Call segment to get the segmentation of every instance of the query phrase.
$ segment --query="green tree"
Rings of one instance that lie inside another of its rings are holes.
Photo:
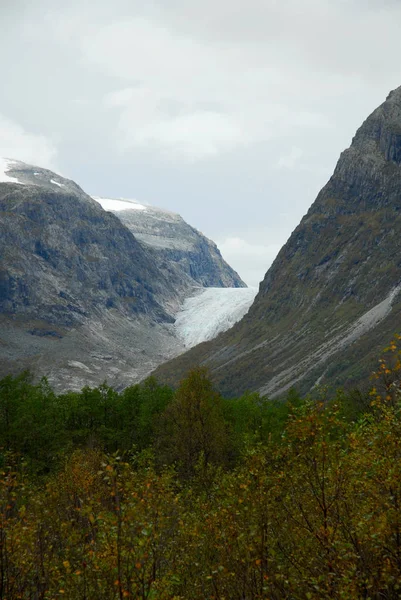
[[[229,436],[223,414],[223,405],[221,396],[214,390],[205,368],[197,368],[190,371],[188,375],[181,383],[171,404],[167,407],[160,424],[158,443],[162,458],[167,464],[175,463],[184,478],[189,478],[194,476],[200,460],[206,470],[210,465],[221,465],[227,462],[230,450]]]

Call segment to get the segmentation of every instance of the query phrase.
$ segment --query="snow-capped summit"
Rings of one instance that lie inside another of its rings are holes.
[[[15,163],[17,162],[10,159],[0,157],[0,183],[14,183],[21,184],[23,183],[14,177],[10,177],[7,173],[12,170]]]
[[[17,160],[8,158],[0,158],[0,184],[4,183],[17,184],[28,186],[34,186],[57,192],[62,192],[77,195],[88,201],[93,205],[94,201],[73,181],[62,176],[52,171]]]

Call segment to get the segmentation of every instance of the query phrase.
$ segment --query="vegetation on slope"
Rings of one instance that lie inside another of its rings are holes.
[[[401,454],[400,351],[393,341],[379,362],[373,389],[367,397],[357,391],[347,394],[340,391],[331,399],[323,388],[303,400],[293,389],[283,403],[263,401],[254,393],[229,401],[215,393],[204,369],[193,370],[175,393],[151,379],[118,393],[107,386],[56,396],[46,384],[32,385],[27,374],[0,381],[0,443],[2,447],[0,489],[0,598],[47,599],[53,598],[88,599],[249,599],[400,598],[401,580]]]
[[[333,174],[275,259],[259,286],[259,292],[247,315],[230,330],[158,367],[154,374],[165,382],[175,386],[189,368],[200,363],[209,368],[214,382],[225,395],[238,395],[249,389],[277,397],[294,385],[307,394],[317,381],[327,385],[362,385],[374,367],[372,352],[377,356],[383,342],[399,327],[401,306],[400,299],[401,265],[398,240],[401,233],[401,86],[390,94],[382,105],[371,114],[358,130],[350,147],[341,154]]]

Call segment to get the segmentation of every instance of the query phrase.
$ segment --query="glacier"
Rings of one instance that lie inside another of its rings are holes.
[[[247,313],[258,291],[256,287],[246,288],[206,288],[201,290],[194,296],[188,298],[184,301],[182,309],[177,313],[174,327],[177,338],[182,341],[186,348],[190,348],[202,342],[210,340],[231,327]]]

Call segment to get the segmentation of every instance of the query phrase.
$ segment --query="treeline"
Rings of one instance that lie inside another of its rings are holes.
[[[191,476],[202,452],[205,462],[228,467],[235,465],[245,443],[280,436],[288,414],[289,407],[302,402],[294,390],[288,396],[289,402],[266,402],[256,393],[246,394],[238,399],[227,400],[215,392],[205,369],[194,369],[176,392],[151,377],[143,383],[131,386],[119,393],[105,383],[96,388],[84,387],[81,392],[72,392],[56,395],[44,379],[37,385],[33,384],[30,374],[25,372],[17,377],[8,376],[0,381],[0,449],[22,456],[30,473],[38,475],[48,474],[58,466],[66,454],[76,448],[99,449],[106,453],[118,452],[131,455],[152,447],[157,455],[159,464],[174,464],[182,476]]]
[[[282,403],[261,400],[256,393],[226,401],[216,393],[203,369],[192,371],[175,392],[151,380],[118,393],[107,386],[56,396],[45,382],[33,386],[26,375],[0,381],[2,465],[0,484],[0,598],[93,600],[130,598],[153,599],[315,599],[336,598],[395,599],[401,597],[401,452],[400,355],[395,341],[381,358],[374,387],[368,397],[356,392],[328,397],[326,390],[318,390],[315,397],[300,399],[293,390]]]

